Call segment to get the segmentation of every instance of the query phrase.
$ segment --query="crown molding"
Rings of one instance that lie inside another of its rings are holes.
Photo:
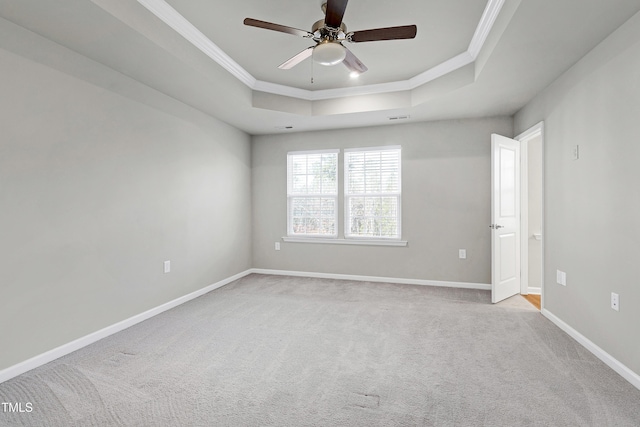
[[[412,90],[438,78],[450,73],[475,61],[475,58],[467,51],[466,51],[414,77],[409,80]]]
[[[466,51],[407,80],[368,85],[332,89],[314,90],[309,90],[258,80],[235,61],[164,0],[136,0],[143,6],[213,60],[252,90],[310,101],[322,100],[396,92],[412,90],[469,64],[475,61],[503,5],[506,0],[489,0],[467,50]]]
[[[467,51],[473,58],[475,60],[483,46],[489,33],[493,26],[504,4],[505,0],[489,0],[474,34]]]
[[[251,88],[255,85],[257,80],[247,71],[236,62],[227,54],[164,0],[136,0],[143,6],[200,50],[229,72],[243,83]]]
[[[312,91],[293,87],[260,80],[256,80],[256,83],[250,88],[257,91],[296,98],[309,101],[313,100],[313,94],[317,91]]]
[[[362,96],[376,94],[405,91],[411,89],[408,81],[397,81],[385,83],[342,88],[319,90],[313,91],[312,96],[312,100],[323,100],[356,96]]]

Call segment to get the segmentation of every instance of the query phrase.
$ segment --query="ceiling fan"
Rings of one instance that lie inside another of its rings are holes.
[[[314,61],[326,66],[331,66],[342,63],[353,73],[358,74],[365,73],[369,69],[348,49],[342,43],[346,41],[353,43],[386,40],[409,39],[415,38],[417,31],[416,25],[401,26],[381,28],[352,32],[348,32],[343,20],[348,0],[323,0],[322,9],[325,14],[325,18],[314,23],[310,31],[303,30],[250,18],[244,20],[244,25],[281,32],[310,39],[316,43],[279,65],[279,69],[290,69],[311,56]]]

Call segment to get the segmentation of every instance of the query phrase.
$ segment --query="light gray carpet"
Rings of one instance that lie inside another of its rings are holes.
[[[640,392],[612,371],[520,298],[491,306],[489,292],[483,291],[258,275],[249,276],[47,365],[0,384],[0,402],[32,402],[33,412],[20,414],[0,413],[0,425],[60,426],[124,425],[129,426],[566,426],[640,426]]]

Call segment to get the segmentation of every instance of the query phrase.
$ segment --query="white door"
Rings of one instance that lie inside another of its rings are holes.
[[[493,133],[492,138],[492,192],[491,227],[492,239],[492,303],[497,303],[520,292],[520,142]]]

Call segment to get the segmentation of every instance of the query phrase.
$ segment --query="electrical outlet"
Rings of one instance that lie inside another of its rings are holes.
[[[611,292],[611,308],[616,311],[619,311],[620,305],[619,299],[619,295],[616,293]]]
[[[459,249],[459,259],[466,259],[467,255],[466,253],[466,249]]]
[[[561,285],[566,286],[566,273],[562,271],[558,270],[557,271],[557,283]]]
[[[164,262],[164,273],[169,273],[171,271],[171,267],[170,262],[169,260],[165,261]]]
[[[275,242],[275,249],[276,251],[280,251],[281,250],[280,243],[281,242]]]

